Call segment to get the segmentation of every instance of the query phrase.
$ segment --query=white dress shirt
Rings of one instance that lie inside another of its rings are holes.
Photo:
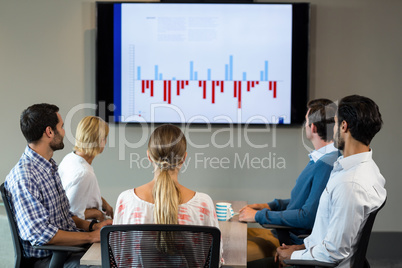
[[[306,249],[293,252],[291,259],[302,259],[322,261],[334,263],[339,263],[339,267],[350,267],[352,254],[357,250],[356,244],[365,223],[370,213],[382,205],[386,197],[385,180],[372,158],[372,151],[364,153],[356,154],[345,158],[342,156],[334,163],[334,167],[330,177],[328,183],[321,196],[316,216],[315,223],[311,235],[304,240]]]
[[[77,155],[73,152],[72,152],[65,156],[59,166],[58,172],[59,172],[62,182],[64,188],[70,204],[70,211],[81,219],[85,219],[85,210],[89,208],[97,208],[98,210],[102,210],[102,199],[100,190],[97,179],[92,166],[83,158]]]

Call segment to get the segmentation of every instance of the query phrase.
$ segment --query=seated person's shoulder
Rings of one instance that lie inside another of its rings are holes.
[[[71,186],[86,182],[89,183],[94,180],[96,180],[96,178],[95,174],[92,169],[88,169],[86,166],[82,165],[69,165],[68,162],[64,162],[64,159],[63,161],[60,165],[58,171],[61,178],[63,182],[63,184],[69,184],[69,186]]]
[[[187,203],[194,199],[197,193],[194,191],[183,186],[181,188],[180,186],[181,202],[182,203]]]
[[[339,151],[333,151],[333,152],[323,155],[318,161],[317,159],[316,165],[321,166],[325,168],[325,167],[330,168],[332,169],[335,161],[337,161],[338,157],[342,154],[339,153]]]
[[[154,201],[152,193],[152,185],[149,183],[142,185],[133,189],[128,190],[122,193],[121,196],[125,198],[132,198],[137,197],[143,201],[154,204]]]
[[[196,192],[194,196],[194,200],[202,204],[204,205],[202,206],[214,206],[214,204],[212,198],[207,194],[199,192]]]
[[[42,178],[41,173],[41,171],[36,168],[34,164],[30,161],[25,159],[21,161],[11,170],[6,179],[9,185],[10,184],[14,184],[16,183],[21,184],[25,184],[36,183]]]

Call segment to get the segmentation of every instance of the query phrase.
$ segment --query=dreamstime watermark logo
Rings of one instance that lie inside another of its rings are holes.
[[[218,149],[242,147],[244,142],[248,146],[254,149],[260,149],[269,147],[275,148],[277,144],[276,139],[277,137],[275,124],[270,125],[268,120],[262,116],[255,116],[251,117],[239,128],[229,116],[217,116],[213,120],[220,120],[224,119],[227,123],[225,127],[212,127],[213,122],[209,122],[205,116],[199,115],[186,119],[183,113],[177,106],[162,104],[152,104],[150,112],[151,117],[150,121],[154,122],[157,110],[160,109],[171,109],[179,115],[181,119],[181,124],[181,128],[186,138],[188,146],[198,149],[202,149],[212,147]],[[155,123],[148,123],[141,117],[133,115],[126,118],[121,118],[121,121],[126,122],[120,124],[116,127],[110,128],[107,147],[119,149],[119,160],[126,160],[126,149],[137,149],[147,144],[150,134],[155,127]],[[107,108],[105,103],[101,102],[98,107],[96,104],[87,103],[76,105],[68,112],[64,121],[66,132],[66,137],[73,145],[75,141],[72,124],[73,118],[77,113],[88,109],[94,111],[98,110],[100,117],[105,118],[108,110],[114,112],[115,106],[110,104]],[[140,135],[137,130],[136,142],[132,142],[126,135],[126,126],[131,123],[135,123],[141,128]],[[264,143],[257,143],[252,137],[251,133],[265,133],[270,134],[270,138],[264,139]],[[209,141],[200,142],[196,142],[198,133],[207,133],[210,137]],[[252,123],[256,120],[268,123],[258,128],[252,127]],[[202,120],[204,127],[192,127],[192,123],[196,122],[200,122]],[[238,121],[242,118],[241,109],[238,113]],[[113,123],[114,117],[110,116],[108,121]],[[272,118],[273,121],[277,119]]]

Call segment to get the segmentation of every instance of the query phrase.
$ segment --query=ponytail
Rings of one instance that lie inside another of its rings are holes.
[[[178,212],[180,201],[180,192],[176,184],[172,179],[169,174],[169,167],[160,169],[160,173],[155,183],[152,191],[154,202],[154,222],[157,224],[178,224]]]
[[[157,224],[178,224],[178,212],[180,201],[180,192],[176,184],[172,179],[169,173],[169,168],[160,168],[160,173],[154,185],[152,193],[154,200],[154,222]],[[174,232],[159,231],[157,235],[156,242],[156,246],[158,250],[162,253],[173,254],[177,250],[174,246],[175,236]]]

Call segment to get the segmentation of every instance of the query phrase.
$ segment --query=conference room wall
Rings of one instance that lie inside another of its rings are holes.
[[[22,110],[33,103],[46,102],[57,104],[66,123],[65,149],[54,154],[54,158],[58,163],[72,149],[75,130],[79,120],[84,116],[94,114],[94,110],[83,106],[95,102],[95,1],[64,1],[45,0],[31,1],[3,1],[0,5],[0,74],[2,129],[0,133],[2,144],[0,168],[1,183],[24,151],[25,141],[19,130],[19,117]],[[402,183],[400,177],[400,159],[402,128],[399,123],[400,114],[402,55],[401,12],[402,2],[397,0],[378,1],[374,0],[313,0],[312,4],[311,21],[310,72],[310,98],[326,97],[335,101],[346,95],[359,94],[371,97],[379,104],[384,120],[384,127],[372,143],[374,158],[387,180],[388,202],[376,222],[374,229],[378,231],[402,231],[400,208]],[[211,131],[205,132],[198,128],[192,128],[189,137],[191,144],[188,149],[188,167],[180,176],[181,182],[189,188],[210,194],[213,199],[245,200],[250,203],[270,201],[274,198],[287,198],[296,178],[308,161],[307,151],[311,144],[303,141],[302,128],[274,128],[258,133],[249,133],[246,139],[242,128],[216,133],[220,128],[212,127]],[[152,178],[152,169],[146,166],[146,142],[140,142],[149,135],[149,130],[140,127],[111,124],[111,135],[104,153],[98,156],[93,163],[103,196],[114,206],[119,193],[147,182]],[[255,148],[247,142],[259,145],[268,144],[266,148]],[[138,156],[141,161],[138,167],[135,160]],[[197,145],[210,145],[200,150]],[[225,146],[230,140],[234,143]]]

